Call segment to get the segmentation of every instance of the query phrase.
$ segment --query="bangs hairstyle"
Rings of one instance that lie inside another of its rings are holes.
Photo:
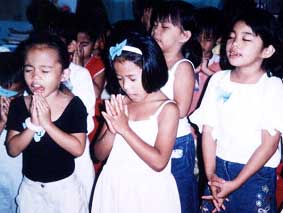
[[[221,37],[223,32],[222,25],[222,15],[221,11],[217,8],[213,7],[203,7],[205,8],[200,8],[195,11],[195,15],[197,30],[197,35],[199,36],[204,35],[204,39],[211,39],[215,41]]]
[[[110,72],[108,76],[113,76],[106,80],[112,85],[116,85],[120,88],[117,88],[120,93],[123,93],[122,89],[118,83],[118,80],[113,66],[115,62],[120,62],[129,61],[133,63],[142,69],[142,84],[144,89],[147,93],[151,93],[157,91],[166,84],[168,78],[168,74],[166,62],[164,57],[162,51],[159,46],[152,37],[136,33],[133,33],[128,36],[126,45],[138,48],[142,51],[142,55],[132,52],[123,50],[120,56],[116,56],[112,62],[110,55],[109,57],[110,67]]]
[[[202,49],[197,39],[197,30],[196,23],[194,15],[194,11],[195,9],[193,5],[187,2],[181,1],[171,1],[167,2],[164,2],[161,7],[154,11],[151,22],[155,25],[157,21],[162,23],[169,22],[178,27],[183,31],[190,31],[191,35],[190,39],[182,46],[182,53],[184,57],[192,61],[195,67],[199,66],[201,62],[202,56]]]
[[[193,21],[192,23],[193,16],[191,15],[188,16],[188,14],[193,14],[193,12],[194,8],[192,4],[186,2],[180,1],[171,1],[167,2],[164,2],[160,8],[156,10],[152,16],[153,22],[162,22],[160,23],[166,22],[170,22],[174,25],[180,27],[180,29],[184,30],[195,31],[195,25]]]
[[[58,62],[62,65],[62,69],[66,69],[68,68],[70,64],[69,55],[66,44],[57,36],[46,32],[44,33],[33,33],[28,39],[23,42],[17,50],[22,57],[22,64],[24,64],[28,51],[35,48],[48,48],[52,49],[56,51],[58,56]]]
[[[282,29],[274,16],[270,13],[264,10],[260,9],[252,9],[247,11],[243,14],[239,16],[234,19],[232,27],[236,24],[236,22],[242,21],[251,28],[255,35],[260,37],[263,42],[263,47],[265,48],[271,45],[275,48],[274,54],[269,58],[264,59],[262,64],[262,68],[270,75],[276,75],[280,74],[282,67],[282,62],[283,54],[282,56],[283,46]],[[233,30],[231,29],[230,33]]]

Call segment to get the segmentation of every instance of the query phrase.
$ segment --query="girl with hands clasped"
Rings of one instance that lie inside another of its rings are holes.
[[[111,95],[111,99],[106,101],[106,111],[102,113],[106,121],[94,146],[95,155],[101,161],[108,158],[98,179],[93,196],[92,212],[101,213],[121,212],[126,213],[138,212],[142,213],[155,212],[180,213],[180,203],[176,183],[171,172],[171,163],[170,158],[176,136],[179,112],[175,103],[167,98],[160,90],[168,79],[167,66],[161,50],[153,38],[135,33],[120,43],[110,48],[110,72],[107,82],[117,86],[118,95]]]
[[[70,93],[66,93],[61,90],[61,82],[68,78],[68,74],[69,58],[67,48],[60,38],[49,34],[35,34],[22,44],[20,50],[24,58],[23,75],[30,94],[27,96],[16,98],[11,104],[8,116],[7,129],[7,147],[8,151],[11,156],[16,156],[23,152],[23,179],[16,199],[19,212],[27,213],[44,212],[51,213],[58,212],[62,213],[64,212],[83,213],[88,212],[87,201],[86,195],[83,191],[81,186],[74,173],[75,164],[73,160],[84,152],[87,128],[86,119],[87,115],[85,107],[79,98],[74,96]]]
[[[223,212],[276,212],[276,201],[275,197],[276,181],[276,168],[280,162],[281,154],[279,140],[283,130],[283,87],[281,79],[275,76],[282,67],[282,44],[280,36],[281,29],[273,16],[267,12],[259,9],[252,9],[241,15],[235,19],[226,42],[226,55],[232,70],[221,71],[214,74],[209,82],[208,86],[200,106],[190,117],[191,121],[197,124],[202,134],[202,148],[206,175],[209,181],[201,208],[202,212],[218,211]]]

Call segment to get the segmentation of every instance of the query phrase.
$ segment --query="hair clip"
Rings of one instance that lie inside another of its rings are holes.
[[[116,56],[120,56],[122,52],[123,48],[126,44],[127,43],[127,39],[125,39],[125,40],[120,43],[121,44],[116,44],[116,46],[114,46],[110,47],[109,51],[112,61]]]
[[[17,95],[19,93],[17,91],[9,90],[10,89],[5,89],[0,86],[0,96],[9,97],[7,98],[12,97],[13,97]]]
[[[115,44],[117,45],[115,46],[110,47],[109,52],[112,60],[115,60],[113,59],[117,56],[120,56],[123,50],[126,51],[133,52],[137,54],[142,55],[142,51],[138,48],[126,45],[127,41],[127,39],[126,39],[119,44]]]

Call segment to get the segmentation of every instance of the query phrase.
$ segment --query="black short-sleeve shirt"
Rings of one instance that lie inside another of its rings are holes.
[[[74,156],[62,148],[46,133],[45,133],[37,143],[33,138],[32,141],[23,152],[23,174],[28,178],[34,181],[49,182],[60,180],[67,177],[73,173],[75,165],[74,162]],[[79,98],[75,96],[67,106],[62,114],[57,120],[52,123],[66,133],[87,133],[87,114],[85,106]],[[8,116],[7,126],[7,130],[13,130],[21,132],[25,129],[25,119],[31,116],[25,104],[23,96],[11,101],[11,104]]]

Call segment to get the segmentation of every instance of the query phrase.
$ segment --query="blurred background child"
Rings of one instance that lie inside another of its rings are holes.
[[[0,144],[1,142],[0,151],[0,201],[0,212],[11,213],[16,213],[16,197],[18,193],[19,187],[22,180],[22,155],[18,155],[15,159],[8,155],[5,142],[6,140],[6,126],[9,108],[10,108],[10,102],[14,97],[22,95],[24,85],[20,69],[20,66],[18,58],[15,53],[7,52],[3,53],[0,53],[0,135]]]

